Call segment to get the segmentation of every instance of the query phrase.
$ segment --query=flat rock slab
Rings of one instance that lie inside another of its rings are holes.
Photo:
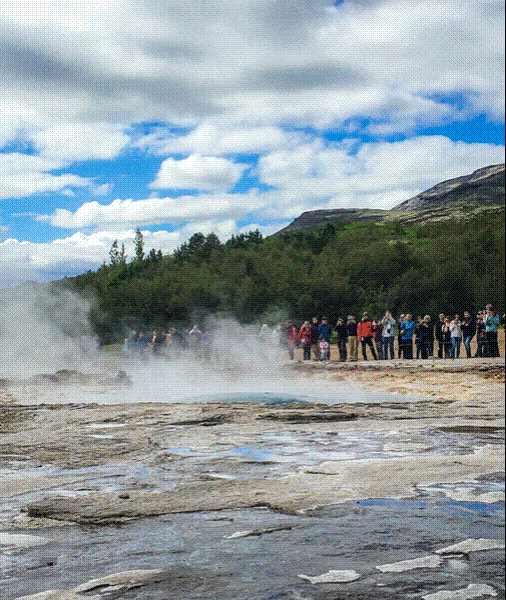
[[[395,563],[378,566],[376,568],[382,572],[386,573],[387,572],[399,573],[415,569],[424,568],[437,568],[443,564],[443,559],[439,556],[432,555],[434,556],[429,556],[415,559],[402,561]]]
[[[497,597],[498,595],[496,591],[490,586],[481,584],[472,584],[465,588],[460,590],[450,591],[441,591],[436,593],[423,596],[423,600],[471,600],[481,598],[488,596]]]
[[[470,538],[451,546],[434,551],[439,555],[450,554],[460,554],[458,553],[466,554],[472,552],[500,549],[505,549],[505,542],[500,540],[493,540],[481,538],[477,539]]]
[[[350,570],[332,570],[319,576],[312,577],[305,575],[299,575],[300,578],[308,581],[313,584],[338,583],[349,583],[357,580],[362,576],[354,571]]]
[[[44,545],[50,543],[49,539],[42,537],[24,534],[13,534],[5,532],[0,532],[0,551],[6,553],[10,553],[33,547]]]
[[[79,498],[49,497],[30,504],[23,510],[30,517],[39,517],[85,524],[123,523],[129,520],[174,513],[209,511],[242,508],[266,507],[289,514],[300,513],[317,507],[370,498],[398,498],[413,495],[413,485],[424,485],[461,480],[466,477],[497,469],[499,458],[494,447],[484,447],[474,454],[458,456],[422,455],[390,459],[376,459],[327,462],[305,469],[301,473],[277,479],[213,480],[182,484],[168,491],[130,491],[127,495],[114,492],[93,493]]]
[[[101,593],[108,591],[108,588],[115,588],[113,589],[138,587],[144,585],[147,581],[151,581],[162,572],[159,570],[135,570],[133,571],[127,571],[114,574],[101,578],[92,580],[73,588],[72,592],[77,593],[83,593],[100,589]]]
[[[15,600],[84,600],[85,597],[77,594],[71,591],[53,590],[27,596],[19,597]],[[86,600],[103,600],[102,596],[93,595],[95,596],[86,596]]]

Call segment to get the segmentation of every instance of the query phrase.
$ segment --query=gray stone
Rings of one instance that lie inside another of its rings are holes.
[[[308,581],[313,584],[326,583],[347,583],[355,581],[361,577],[361,575],[351,570],[344,570],[340,571],[336,570],[332,570],[319,576],[314,577],[303,575],[299,575],[299,577]]]
[[[426,595],[421,598],[424,600],[471,600],[488,596],[497,597],[497,593],[491,586],[480,584],[471,584],[466,588],[452,591],[450,590],[437,592],[437,593]]]
[[[76,593],[81,593],[91,591],[99,587],[109,586],[109,588],[120,589],[123,587],[128,587],[128,588],[140,586],[162,572],[159,570],[134,570],[132,571],[126,571],[110,575],[97,579],[89,581],[74,588],[72,591]]]
[[[439,556],[432,555],[425,557],[388,564],[375,567],[382,572],[389,572],[400,573],[402,572],[420,568],[437,568],[443,563],[443,559]]]
[[[505,542],[500,540],[493,540],[481,538],[477,539],[470,538],[451,546],[434,551],[439,555],[450,554],[456,554],[460,553],[465,554],[472,552],[474,552],[505,548]]]

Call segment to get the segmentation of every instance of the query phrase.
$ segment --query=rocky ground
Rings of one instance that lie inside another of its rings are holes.
[[[124,374],[95,376],[65,371],[23,382],[5,382],[0,392],[0,595],[7,600],[26,596],[35,600],[129,598],[140,600],[229,599],[339,600],[346,598],[425,598],[429,600],[504,597],[503,563],[504,485],[504,359],[340,364],[298,363],[283,366],[288,376],[310,377],[323,385],[364,386],[373,392],[396,394],[395,400],[336,404],[232,402],[103,404],[65,401],[65,390],[71,387],[127,389],[130,380]]]

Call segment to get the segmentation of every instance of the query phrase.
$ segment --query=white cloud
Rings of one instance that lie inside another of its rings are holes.
[[[121,126],[107,123],[60,123],[43,129],[34,136],[34,141],[39,153],[48,158],[71,162],[76,161],[83,161],[93,159],[114,159],[119,153],[130,141],[130,137],[125,134]]]
[[[262,221],[294,218],[304,211],[324,208],[365,207],[388,209],[444,180],[470,173],[486,165],[504,162],[504,147],[490,144],[470,144],[454,142],[443,136],[424,136],[397,142],[382,142],[357,145],[351,139],[330,148],[318,140],[291,149],[272,152],[260,158],[257,171],[260,181],[274,188],[264,193],[254,189],[242,194],[222,193],[179,196],[175,198],[152,197],[142,200],[115,200],[109,204],[102,205],[95,201],[84,203],[74,212],[59,207],[50,215],[40,215],[35,218],[57,227],[71,228],[102,227],[113,225],[145,226],[211,219],[241,219],[246,215]]]
[[[210,155],[217,156],[227,154],[258,154],[280,147],[288,147],[301,142],[302,135],[286,132],[280,127],[247,124],[239,125],[229,125],[219,118],[205,120],[196,128],[186,135],[176,136],[169,130],[160,126],[155,131],[140,138],[133,144],[134,147],[153,152],[160,155],[166,155],[174,153],[184,153]]]
[[[59,169],[66,165],[58,161],[36,156],[16,153],[0,154],[0,195],[0,199],[13,198],[18,198],[37,193],[52,192],[60,192],[69,187],[82,187],[90,185],[90,180],[73,174],[52,175],[51,171]]]
[[[208,1],[204,4],[188,0],[141,0],[62,3],[58,0],[23,0],[5,5],[1,36],[6,68],[3,74],[2,94],[39,113],[42,124],[75,120],[121,122],[159,121],[197,124],[202,118],[226,114],[230,124],[267,118],[262,127],[292,122],[331,123],[361,116],[367,107],[370,116],[380,116],[388,97],[405,102],[405,111],[417,113],[419,102],[436,94],[462,94],[470,104],[502,120],[504,103],[502,73],[504,24],[501,3],[488,0],[463,0],[457,5],[450,0],[430,0],[363,2],[348,0],[334,10],[328,10],[331,1],[276,0]],[[425,117],[438,120],[438,111]],[[400,110],[399,119],[405,120],[404,110]]]
[[[182,196],[175,198],[163,198],[153,197],[143,200],[123,200],[117,199],[106,205],[102,205],[95,201],[84,203],[74,212],[64,209],[57,209],[50,215],[40,215],[36,217],[39,221],[47,222],[56,227],[70,228],[101,227],[115,225],[140,225],[145,226],[199,220],[241,218],[245,212],[252,212],[263,206],[263,201],[254,189],[245,194],[222,194],[191,196]]]
[[[195,154],[183,160],[177,160],[170,158],[163,161],[155,181],[148,186],[153,189],[183,189],[209,191],[226,191],[232,188],[240,178],[246,166],[238,164],[222,158]]]
[[[486,165],[504,162],[504,147],[490,144],[469,144],[461,142],[454,142],[444,136],[427,136],[413,138],[398,142],[363,143],[356,152],[349,153],[349,145],[345,143],[333,148],[326,148],[319,142],[313,142],[289,151],[277,151],[260,158],[258,170],[261,181],[277,188],[281,215],[292,216],[292,207],[280,208],[291,200],[297,203],[298,207],[307,210],[316,208],[315,203],[319,203],[319,208],[364,207],[388,209],[444,180],[467,174]],[[265,215],[272,215],[271,208]],[[302,205],[300,199],[306,200]]]

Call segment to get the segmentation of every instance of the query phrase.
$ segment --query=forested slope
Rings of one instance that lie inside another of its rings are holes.
[[[332,321],[338,316],[367,310],[373,315],[380,315],[387,307],[395,314],[409,310],[415,315],[474,310],[492,301],[500,312],[504,311],[504,218],[484,213],[470,218],[408,226],[395,222],[374,223],[368,222],[328,224],[325,228],[282,233],[263,239],[258,232],[243,234],[223,243],[214,235],[196,234],[172,255],[166,257],[153,249],[145,258],[141,247],[133,261],[115,253],[108,264],[95,271],[65,280],[64,284],[95,299],[92,319],[97,332],[105,342],[120,339],[126,327],[133,325],[156,327],[186,323],[210,313],[226,313],[245,323],[264,321],[272,323],[282,318],[290,317],[299,322],[314,315],[327,315]]]

